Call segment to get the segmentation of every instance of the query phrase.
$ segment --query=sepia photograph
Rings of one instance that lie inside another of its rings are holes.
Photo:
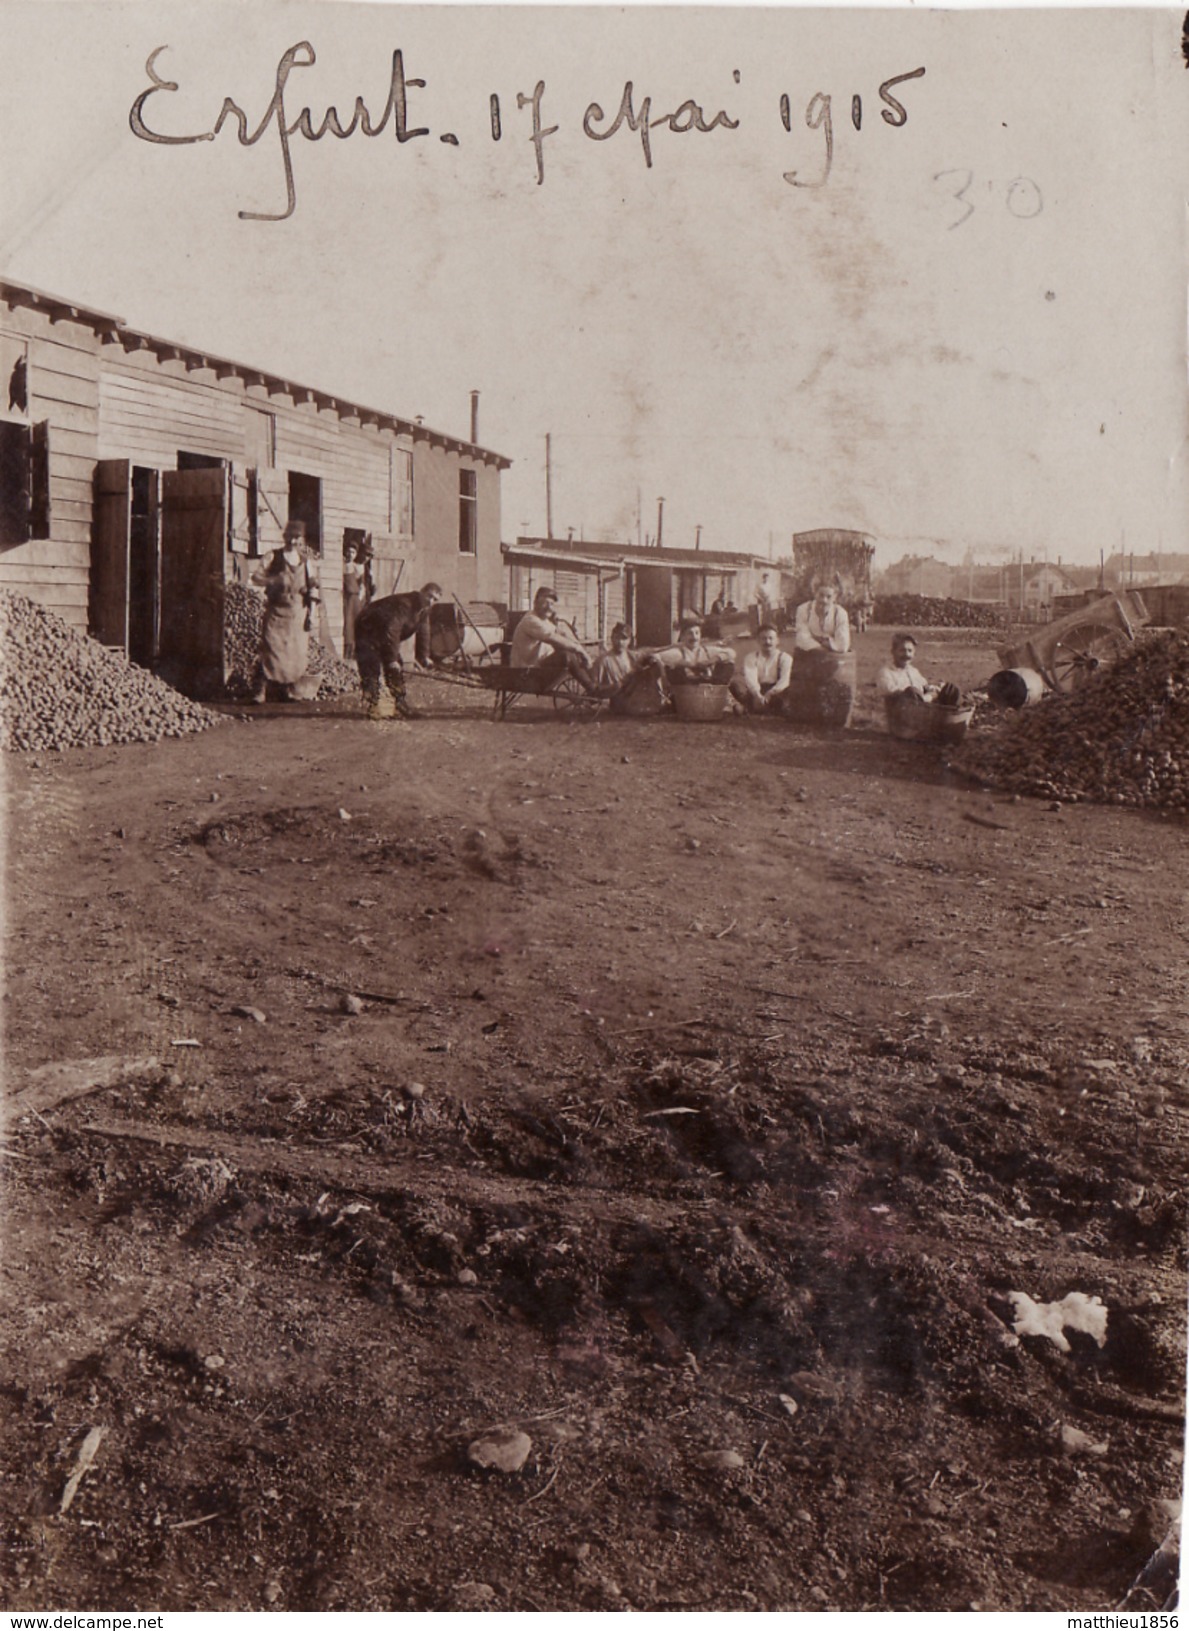
[[[4,997],[0,1139],[0,1608],[10,1616],[322,1613],[1035,1613],[1172,1631],[1178,1616],[1189,1274],[1189,472],[1189,21],[1174,9],[404,4],[310,0],[2,0],[0,22],[0,758]]]

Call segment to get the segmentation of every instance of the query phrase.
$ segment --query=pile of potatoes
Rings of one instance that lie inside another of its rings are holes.
[[[953,760],[954,767],[991,785],[1023,793],[1072,802],[1083,801],[1172,810],[1189,810],[1189,633],[1172,630],[1140,645],[1132,655],[1095,675],[1073,694],[1049,694],[1036,705],[1007,716],[1000,730],[970,737]]]
[[[224,649],[227,694],[236,700],[251,693],[258,656],[263,608],[263,595],[244,584],[230,583],[225,588],[223,601]],[[325,700],[354,692],[359,688],[359,675],[354,665],[345,662],[311,636],[309,643],[308,672],[321,680],[316,694],[318,699]]]
[[[34,751],[153,741],[200,731],[223,721],[220,716],[183,696],[148,671],[129,662],[126,657],[77,632],[43,606],[18,595],[0,591],[0,656],[3,662],[3,684],[0,693],[0,749]]]
[[[880,595],[876,594],[872,621],[880,626],[998,628],[1004,625],[1004,617],[1000,608],[948,597],[935,597],[916,594]]]

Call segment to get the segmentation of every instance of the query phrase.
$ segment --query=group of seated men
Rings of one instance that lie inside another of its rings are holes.
[[[510,662],[513,667],[566,670],[589,692],[608,700],[613,711],[628,713],[657,712],[675,685],[702,683],[726,684],[737,712],[779,712],[786,702],[794,658],[781,648],[776,626],[764,623],[757,633],[757,649],[747,654],[737,669],[734,648],[704,640],[702,621],[691,617],[682,622],[676,643],[641,656],[631,651],[631,631],[621,622],[612,629],[609,649],[592,662],[574,631],[556,616],[557,591],[547,585],[537,589],[532,610],[518,620],[511,643]],[[837,601],[837,586],[826,582],[796,613],[794,647],[798,662],[822,653],[845,653],[851,648],[847,612]]]

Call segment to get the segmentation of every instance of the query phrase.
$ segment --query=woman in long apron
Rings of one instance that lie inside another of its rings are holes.
[[[306,550],[305,523],[291,520],[285,527],[283,548],[275,553],[252,574],[251,581],[266,591],[259,656],[252,700],[260,704],[266,700],[268,683],[280,686],[285,700],[291,700],[290,687],[307,673],[309,656],[308,643],[314,608],[321,599],[316,575],[311,570]]]

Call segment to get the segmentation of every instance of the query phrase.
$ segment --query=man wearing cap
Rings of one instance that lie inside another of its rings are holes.
[[[419,633],[428,618],[430,609],[443,595],[438,583],[429,582],[419,591],[387,596],[370,602],[359,615],[355,627],[355,656],[360,675],[363,698],[372,719],[378,719],[381,675],[395,704],[396,718],[409,719],[417,717],[407,701],[401,645]]]
[[[631,632],[623,622],[618,622],[611,630],[609,649],[601,653],[593,665],[593,676],[598,687],[609,696],[622,687],[636,669],[636,660],[631,651]]]
[[[517,623],[512,640],[510,662],[516,668],[566,669],[588,690],[595,690],[595,682],[585,649],[572,630],[559,622],[553,608],[558,598],[556,590],[543,584],[535,593],[532,611],[524,614]]]

